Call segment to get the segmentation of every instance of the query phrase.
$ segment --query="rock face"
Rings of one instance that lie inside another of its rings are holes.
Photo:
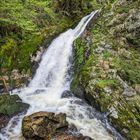
[[[98,6],[103,4],[105,7],[101,14],[99,19],[96,24],[87,31],[80,39],[76,40],[74,48],[75,54],[75,65],[74,69],[75,73],[72,83],[71,88],[76,95],[80,88],[83,92],[78,92],[78,96],[84,96],[91,105],[100,111],[108,114],[108,119],[113,126],[124,136],[128,139],[133,140],[139,140],[140,138],[139,132],[140,128],[140,90],[139,86],[140,82],[140,55],[139,51],[140,37],[139,39],[140,31],[140,21],[139,17],[140,11],[139,9],[140,1],[128,1],[124,0],[112,1],[101,1],[95,3],[95,7],[97,3]]]
[[[33,139],[42,139],[49,140],[53,137],[52,136],[56,131],[57,130],[64,127],[67,127],[68,123],[67,125],[66,119],[66,115],[61,113],[59,114],[50,113],[46,112],[39,112],[34,114],[33,114],[29,116],[24,117],[22,125],[22,129],[23,135],[24,137],[30,139],[28,138]]]
[[[24,111],[26,111],[26,110],[29,106],[28,104],[22,103],[22,102],[18,95],[10,95],[6,94],[4,95],[0,95],[0,129],[6,126],[6,125],[9,121],[10,118],[15,115]]]

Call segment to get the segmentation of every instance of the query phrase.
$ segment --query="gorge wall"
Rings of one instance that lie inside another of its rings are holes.
[[[140,42],[140,11],[139,7],[140,5],[140,1],[133,1],[119,0],[117,1],[103,1],[95,2],[94,5],[96,7],[100,7],[104,6],[100,15],[100,16],[93,26],[90,26],[83,36],[75,42],[74,50],[75,54],[74,64],[74,77],[72,83],[71,88],[76,95],[82,97],[86,98],[89,103],[98,110],[106,114],[111,124],[124,135],[127,139],[136,140],[140,139],[139,131],[140,129],[140,64],[140,56],[139,52],[140,50],[139,46]]]

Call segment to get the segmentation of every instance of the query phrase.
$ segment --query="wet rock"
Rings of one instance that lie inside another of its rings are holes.
[[[29,106],[28,104],[22,103],[22,101],[19,97],[18,95],[14,95],[4,94],[5,95],[0,95],[0,113],[10,116],[12,116],[18,113],[25,111]]]
[[[28,104],[22,103],[22,101],[19,97],[18,95],[10,95],[6,94],[4,95],[0,95],[0,129],[6,126],[6,125],[11,117],[15,115],[24,111],[26,111],[29,106]]]
[[[57,133],[53,139],[54,140],[93,140],[90,138],[81,136],[77,137],[70,134],[64,133],[58,133],[58,135]]]
[[[81,100],[77,99],[78,100],[73,100],[73,103],[79,105],[83,106],[82,105],[84,106],[85,104],[85,102]]]
[[[68,98],[73,96],[73,93],[70,91],[67,90],[63,92],[61,98]]]
[[[73,91],[74,95],[79,98],[84,99],[84,93],[81,87],[78,87],[77,89]]]
[[[31,56],[31,62],[33,63],[34,62],[38,63],[41,59],[41,57],[43,53],[44,50],[42,46],[41,46],[38,51],[37,51],[35,55]]]
[[[24,117],[22,124],[22,132],[24,137],[28,139],[37,139],[37,140],[39,139],[50,140],[56,131],[60,129],[66,127],[67,129],[68,123],[66,121],[66,115],[62,113],[58,114],[47,112],[39,112],[35,113],[29,116]]]
[[[3,92],[5,87],[4,86],[2,81],[0,81],[0,93]]]
[[[4,128],[8,123],[10,119],[10,117],[1,113],[0,114],[0,129]]]

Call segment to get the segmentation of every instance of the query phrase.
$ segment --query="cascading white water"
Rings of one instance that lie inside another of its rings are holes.
[[[98,11],[96,11],[83,18],[75,29],[70,29],[53,40],[49,47],[42,57],[42,60],[38,68],[34,77],[31,81],[27,87],[13,91],[12,94],[18,94],[23,101],[24,102],[30,104],[30,107],[27,114],[16,116],[12,118],[7,127],[4,129],[2,134],[0,134],[0,140],[18,140],[22,139],[21,132],[21,124],[22,118],[26,115],[28,115],[38,111],[47,111],[54,112],[59,113],[57,112],[62,112],[67,114],[67,120],[70,124],[74,124],[77,128],[79,132],[86,136],[88,136],[96,140],[113,140],[113,136],[108,133],[101,122],[101,121],[96,118],[93,113],[90,112],[91,108],[87,105],[82,103],[78,104],[77,102],[83,102],[79,99],[74,97],[68,98],[61,98],[62,93],[66,90],[69,90],[70,86],[70,77],[68,71],[71,65],[69,60],[72,55],[72,47],[74,40],[82,34],[90,20],[91,20]],[[15,123],[13,123],[16,122],[16,126]]]

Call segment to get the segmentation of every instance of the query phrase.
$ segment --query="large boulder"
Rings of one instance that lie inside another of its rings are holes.
[[[17,114],[27,110],[27,109],[29,106],[28,104],[22,103],[22,100],[18,97],[20,96],[16,95],[2,94],[4,95],[0,95],[0,129],[6,126],[7,123],[9,122],[10,118]]]
[[[36,113],[35,113],[29,116],[24,117],[22,124],[22,132],[24,137],[28,139],[43,139],[50,140],[52,136],[56,131],[57,130],[61,128],[67,127],[68,125],[66,121],[66,115],[62,113],[58,114],[47,112],[38,112]]]
[[[23,135],[26,139],[35,140],[52,140],[50,139],[57,140],[92,140],[88,137],[85,137],[81,135],[75,136],[68,130],[68,124],[66,120],[66,115],[62,113],[57,114],[49,112],[38,112],[29,116],[25,116],[22,123],[22,131]]]

